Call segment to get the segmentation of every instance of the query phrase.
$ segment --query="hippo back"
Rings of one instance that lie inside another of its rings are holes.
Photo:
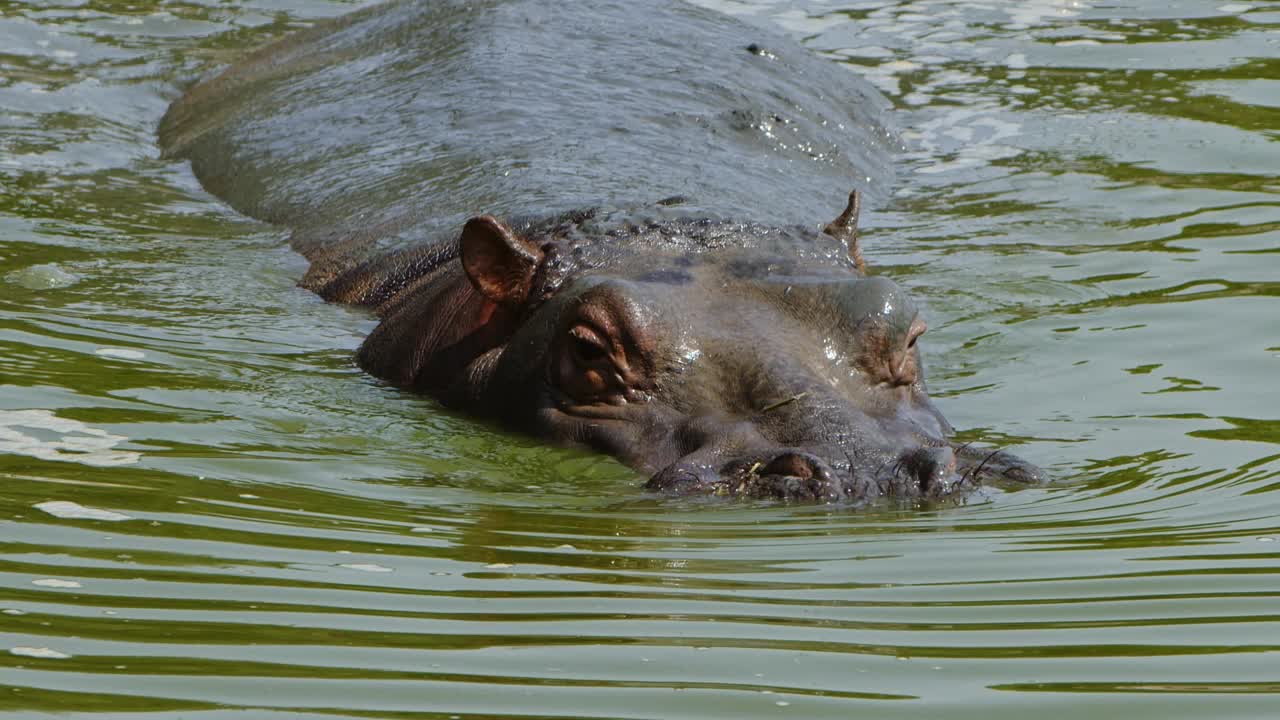
[[[582,207],[634,208],[679,195],[689,212],[768,223],[817,226],[838,211],[852,187],[882,198],[891,177],[891,138],[881,121],[888,102],[849,69],[811,54],[782,36],[679,1],[437,0],[383,4],[315,27],[261,50],[215,78],[195,85],[169,111],[160,125],[161,143],[168,156],[189,158],[203,185],[249,216],[294,227],[294,244],[305,253],[360,236],[374,245],[402,245],[456,230],[471,215],[546,216]]]

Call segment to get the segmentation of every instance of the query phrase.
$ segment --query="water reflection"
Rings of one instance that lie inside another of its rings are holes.
[[[1267,717],[1273,711],[1280,489],[1279,427],[1270,386],[1280,351],[1274,328],[1278,230],[1274,13],[1244,2],[1132,7],[1078,3],[712,3],[782,25],[869,76],[898,102],[909,155],[895,202],[869,215],[868,260],[929,302],[931,382],[956,425],[1015,446],[1073,481],[1052,489],[978,495],[959,505],[866,510],[646,497],[633,474],[603,458],[549,449],[504,435],[377,384],[348,361],[370,320],[291,287],[303,269],[274,229],[242,220],[200,191],[184,168],[156,159],[153,127],[180,82],[298,25],[354,6],[320,0],[255,0],[246,3],[0,4],[0,649],[0,707],[7,711],[162,717],[673,717],[831,716],[1016,718],[1127,714],[1166,717]]]

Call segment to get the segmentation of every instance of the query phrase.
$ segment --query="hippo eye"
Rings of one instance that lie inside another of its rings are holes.
[[[621,402],[620,390],[624,389],[624,383],[620,376],[611,345],[603,334],[591,325],[581,324],[572,327],[567,334],[565,349],[556,365],[560,387],[570,396],[586,402]]]
[[[569,334],[571,340],[573,352],[578,361],[583,365],[595,365],[606,359],[609,353],[601,337],[592,329],[580,325],[574,327]]]
[[[605,357],[606,353],[602,348],[591,342],[583,340],[579,338],[574,338],[574,352],[584,364],[594,364]]]

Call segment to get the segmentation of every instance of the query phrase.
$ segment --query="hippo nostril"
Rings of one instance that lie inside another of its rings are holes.
[[[953,451],[948,447],[925,447],[913,451],[903,457],[902,466],[915,481],[922,495],[943,495],[950,490],[955,475],[956,459]]]
[[[647,490],[672,494],[688,494],[704,492],[715,486],[720,479],[718,474],[708,465],[696,463],[675,463],[652,476],[645,486]]]
[[[754,465],[744,486],[748,494],[790,501],[811,501],[836,502],[846,499],[849,491],[832,466],[819,456],[798,450],[785,450],[761,466]]]
[[[778,456],[768,463],[761,471],[763,475],[771,475],[790,476],[805,479],[810,479],[816,474],[812,459],[798,453],[789,452]]]

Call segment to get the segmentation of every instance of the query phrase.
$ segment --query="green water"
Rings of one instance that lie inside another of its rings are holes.
[[[866,74],[894,99],[909,152],[893,204],[869,214],[868,263],[911,287],[929,306],[928,369],[945,414],[969,436],[1005,443],[1068,481],[1058,488],[978,495],[962,506],[860,510],[647,497],[635,475],[611,461],[507,437],[368,379],[349,360],[371,320],[292,287],[305,264],[284,247],[281,231],[240,218],[200,190],[185,166],[158,159],[152,129],[180,84],[294,28],[359,4],[318,0],[0,0],[0,713],[6,717],[211,718],[1264,718],[1280,716],[1280,104],[1280,5],[1256,2],[962,2],[958,0],[710,3],[790,30],[811,47]],[[82,519],[51,500],[115,514]]]

